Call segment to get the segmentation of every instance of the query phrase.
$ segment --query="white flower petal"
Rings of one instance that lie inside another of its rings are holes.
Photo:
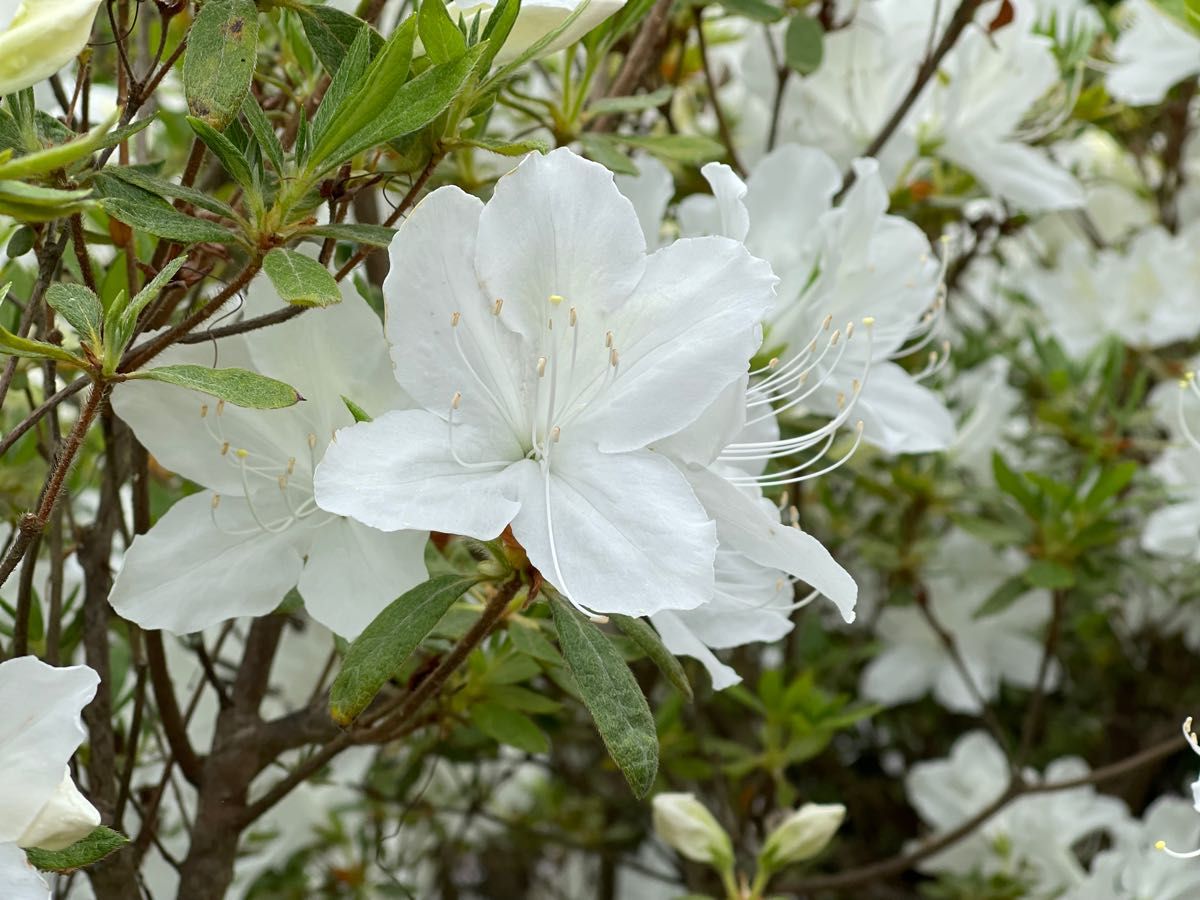
[[[127,552],[108,601],[119,614],[145,628],[166,630],[178,634],[192,633],[231,618],[262,615],[273,611],[297,582],[313,528],[304,521],[276,534],[259,528],[244,497],[224,497],[215,511],[209,493],[199,493],[181,499],[145,534],[136,537]],[[287,515],[278,491],[267,488],[253,496],[254,509],[264,524],[273,524]]]
[[[1025,212],[1045,212],[1083,207],[1086,198],[1081,186],[1073,176],[1048,158],[1044,152],[1014,141],[992,141],[965,133],[953,135],[938,151],[941,155],[971,172],[994,195],[1008,201]]]
[[[545,501],[547,487],[542,471],[532,464],[523,469],[520,511],[512,522],[513,532],[543,576],[578,605],[595,612],[642,616],[664,609],[690,609],[708,601],[713,595],[716,530],[683,476],[665,457],[648,450],[610,455],[567,440],[554,447],[550,463],[549,510]]]
[[[682,239],[650,256],[644,276],[633,297],[611,320],[615,346],[619,353],[619,370],[606,392],[590,404],[575,427],[585,428],[604,451],[618,452],[636,449],[675,433],[701,416],[731,383],[747,372],[748,362],[761,340],[758,324],[772,301],[775,279],[767,264],[750,256],[741,245],[720,237]]]
[[[673,654],[689,656],[701,662],[708,672],[714,690],[722,690],[742,682],[741,676],[731,667],[719,660],[709,647],[696,637],[674,611],[665,610],[652,615],[651,620],[664,644]]]
[[[79,713],[94,697],[99,680],[95,671],[83,666],[54,668],[29,655],[0,662],[0,707],[5,713],[0,722],[0,842],[16,841],[34,821],[58,788],[69,760],[86,735]]]
[[[50,887],[40,874],[28,861],[25,852],[12,842],[0,842],[0,883],[3,887],[5,900],[50,900],[51,895]]]
[[[18,839],[18,846],[53,851],[63,850],[86,837],[101,823],[100,813],[81,793],[70,775],[69,767],[64,766],[64,774],[54,792],[35,818]]]
[[[864,421],[864,439],[891,453],[926,453],[945,449],[953,443],[956,432],[955,422],[940,396],[913,379],[911,375],[893,362],[874,364],[851,417]],[[815,394],[813,406],[830,415],[836,414],[838,409],[834,394],[836,389],[848,391],[849,383],[832,382]]]
[[[377,418],[339,431],[318,467],[315,479],[316,499],[321,508],[339,515],[349,516],[366,525],[386,531],[406,529],[445,531],[486,540],[495,538],[514,517],[524,498],[518,498],[517,487],[525,461],[503,468],[477,470],[463,467],[451,454],[448,423],[425,410],[393,411]],[[467,462],[492,461],[487,455],[496,443],[495,436],[468,423],[454,426],[454,450]],[[521,460],[521,451],[511,449],[511,460]]]
[[[930,656],[924,647],[911,644],[900,644],[886,648],[867,665],[862,674],[860,692],[864,698],[889,706],[894,706],[919,699],[929,690],[935,679],[941,660]]]
[[[622,193],[633,205],[649,249],[657,249],[662,243],[661,231],[667,207],[675,191],[674,179],[669,169],[658,159],[648,154],[636,154],[633,159],[639,171],[637,176],[618,173],[614,175],[615,183]]]
[[[428,578],[423,555],[428,536],[424,531],[383,532],[348,519],[337,519],[315,530],[298,586],[306,608],[313,617],[342,637],[352,640],[390,603],[405,592]]]
[[[1132,20],[1119,37],[1113,50],[1114,63],[1107,73],[1106,85],[1110,94],[1118,100],[1135,105],[1148,105],[1160,102],[1173,85],[1200,71],[1200,39],[1177,24],[1146,0],[1132,0],[1122,5],[1122,9],[1132,15]]]

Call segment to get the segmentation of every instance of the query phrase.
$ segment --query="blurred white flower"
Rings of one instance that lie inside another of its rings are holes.
[[[1098,793],[1091,785],[1062,790],[1031,794],[1015,799],[961,841],[921,862],[917,867],[927,872],[1033,875],[1040,896],[1052,896],[1081,884],[1086,874],[1072,847],[1080,840],[1101,831],[1114,832],[1129,816],[1122,801]],[[910,770],[904,783],[911,803],[935,834],[951,830],[999,798],[1007,787],[1010,775],[1008,760],[993,738],[983,731],[973,731],[956,740],[947,758],[916,763]],[[1086,776],[1088,765],[1076,758],[1062,758],[1049,764],[1042,779],[1033,771],[1023,773],[1029,783],[1066,781]]]
[[[438,189],[415,208],[392,244],[392,274],[384,287],[395,377],[423,408],[392,412],[340,432],[316,473],[319,505],[381,529],[424,528],[492,540],[508,526],[546,579],[581,609],[644,616],[665,608],[692,609],[712,599],[717,531],[684,477],[668,459],[646,448],[692,424],[726,388],[743,377],[761,338],[758,324],[772,300],[775,277],[737,242],[715,237],[679,241],[649,255],[637,216],[605,168],[562,149],[529,158],[499,181],[487,205],[455,188]]]
[[[1190,32],[1147,0],[1129,0],[1120,7],[1126,24],[1113,49],[1114,61],[1106,76],[1106,86],[1110,94],[1118,100],[1135,105],[1146,105],[1160,102],[1172,86],[1200,72],[1200,37]]]
[[[976,692],[985,700],[995,699],[1002,683],[1030,689],[1035,685],[1043,648],[1037,634],[1051,616],[1051,598],[1046,590],[1029,590],[1001,612],[976,619],[975,614],[997,587],[1024,567],[1019,555],[1001,555],[983,542],[957,531],[944,540],[941,551],[926,573],[929,611],[953,637],[960,657],[977,691],[973,692],[938,635],[916,606],[887,606],[878,617],[875,631],[884,648],[864,669],[860,689],[865,698],[890,706],[909,702],[929,693],[948,710],[970,713],[980,711]],[[1057,686],[1058,668],[1053,665],[1048,674],[1047,689]]]
[[[86,735],[79,713],[93,698],[100,679],[94,671],[84,666],[56,668],[27,655],[0,663],[0,708],[6,713],[0,728],[0,879],[6,900],[47,900],[51,891],[26,861],[22,846],[58,851],[89,835],[100,822],[99,814],[76,789],[67,764]]]
[[[947,453],[955,463],[973,473],[977,479],[987,482],[992,478],[992,456],[1005,437],[1027,430],[1023,422],[1013,417],[1022,402],[1022,394],[1007,382],[1011,365],[1006,357],[996,356],[969,370],[955,373],[948,390],[965,411],[958,427],[955,440]]]
[[[807,803],[792,812],[768,834],[759,857],[759,865],[770,872],[778,871],[786,866],[805,861],[817,855],[828,845],[845,819],[846,807],[840,804],[825,804]]]
[[[1200,818],[1183,798],[1164,796],[1151,803],[1141,820],[1130,820],[1115,829],[1113,846],[1097,854],[1092,861],[1088,878],[1064,896],[1062,900],[1189,900],[1200,895],[1200,866],[1182,863],[1155,849],[1159,841],[1176,846],[1200,845]]]
[[[0,95],[12,94],[50,77],[76,57],[86,47],[100,0],[0,0]]]
[[[392,600],[427,577],[423,555],[427,534],[411,531],[389,535],[319,510],[313,499],[312,476],[336,429],[354,421],[342,398],[346,396],[373,415],[407,403],[391,376],[381,322],[352,287],[346,286],[342,302],[325,309],[313,309],[288,322],[220,341],[217,364],[257,370],[293,385],[305,399],[293,408],[265,411],[236,408],[169,385],[140,381],[123,383],[113,393],[113,406],[160,464],[209,489],[181,499],[145,534],[133,539],[109,599],[119,614],[145,627],[187,634],[227,619],[265,614],[276,608],[290,588],[297,587],[311,615],[339,634],[352,639]],[[155,364],[213,364],[211,344],[171,347]],[[245,310],[250,317],[278,308],[279,300],[263,276],[250,289]]]
[[[582,0],[526,0],[521,4],[516,21],[496,60],[500,65],[514,60],[535,43],[561,26],[582,4]],[[568,47],[577,42],[597,26],[624,7],[626,0],[588,0],[588,6],[566,30],[538,54],[537,59]],[[497,0],[450,0],[451,14],[456,21],[460,14],[468,24],[480,14],[481,28],[485,26]]]
[[[690,860],[711,865],[719,871],[727,870],[733,864],[733,847],[729,836],[705,806],[689,793],[659,793],[653,799],[653,819],[655,831],[662,840]]]

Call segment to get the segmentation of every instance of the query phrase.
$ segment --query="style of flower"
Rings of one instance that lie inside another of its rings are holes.
[[[776,281],[768,266],[735,241],[717,237],[680,240],[649,255],[636,214],[604,168],[563,149],[530,158],[499,181],[487,205],[451,186],[434,191],[413,210],[391,247],[391,272],[384,291],[395,378],[422,408],[391,412],[339,432],[316,473],[316,498],[322,508],[382,529],[424,528],[489,540],[508,527],[546,579],[578,607],[594,613],[650,614],[663,609],[692,609],[713,599],[717,530],[683,475],[667,457],[648,448],[694,423],[725,389],[745,375]]]
[[[1125,25],[1112,51],[1113,62],[1106,75],[1105,86],[1114,99],[1134,105],[1147,105],[1162,102],[1171,86],[1200,73],[1200,38],[1147,0],[1127,0],[1120,9]]]
[[[945,364],[947,348],[935,341],[944,302],[940,292],[940,269],[922,232],[909,222],[886,213],[889,202],[874,159],[854,162],[857,180],[838,207],[832,203],[842,181],[838,166],[821,150],[787,144],[762,159],[745,184],[726,165],[709,164],[702,170],[713,189],[713,196],[693,195],[680,204],[679,219],[683,234],[716,233],[744,241],[750,252],[769,261],[780,279],[779,300],[769,319],[766,346],[779,353],[777,363],[761,374],[754,385],[765,397],[758,405],[773,401],[781,418],[814,411],[841,423],[862,419],[864,439],[890,452],[926,452],[946,448],[953,439],[955,423],[939,397],[919,383]],[[927,369],[914,377],[892,360],[931,347]]]
[[[1071,847],[1083,838],[1101,831],[1112,833],[1129,818],[1124,802],[1098,793],[1093,786],[1084,786],[1018,797],[959,842],[919,863],[917,868],[929,873],[1032,875],[1043,896],[1054,896],[1081,883],[1087,875]],[[976,730],[957,739],[947,758],[915,763],[906,777],[905,786],[910,802],[935,834],[945,833],[966,821],[1001,796],[1009,784],[1011,766],[992,736]],[[1068,781],[1086,776],[1089,768],[1081,759],[1068,757],[1052,761],[1041,778],[1033,770],[1022,773],[1028,783]]]
[[[87,44],[100,0],[0,0],[0,95],[12,94],[52,76],[78,55]]]
[[[39,874],[29,865],[22,848],[61,850],[90,834],[100,823],[100,815],[79,791],[71,777],[68,762],[86,735],[79,713],[94,697],[99,680],[96,672],[84,666],[56,668],[27,655],[0,663],[0,708],[5,711],[4,724],[0,726],[0,880],[6,900],[48,900],[51,891]]]
[[[535,43],[561,26],[582,4],[583,0],[530,0],[522,3],[512,30],[496,58],[497,63],[503,64],[516,59]],[[588,6],[568,28],[538,54],[539,58],[564,49],[577,42],[593,29],[623,8],[628,0],[587,0]],[[496,0],[453,0],[451,12],[456,21],[460,14],[468,24],[479,13],[483,25],[496,5]]]
[[[265,615],[275,609],[290,589],[297,588],[313,617],[343,637],[353,638],[391,601],[427,577],[423,555],[427,534],[419,532],[384,533],[318,509],[313,499],[312,476],[335,430],[354,421],[343,397],[370,413],[393,409],[407,402],[392,379],[380,321],[351,286],[340,304],[310,311],[285,323],[221,341],[219,364],[257,370],[290,383],[306,400],[285,410],[259,411],[237,408],[166,385],[142,381],[122,383],[113,393],[113,407],[161,465],[209,489],[178,501],[147,533],[134,538],[116,578],[109,602],[124,617],[144,627],[188,634],[233,617]],[[210,345],[174,346],[159,357],[160,364],[212,364],[214,352]],[[267,280],[253,282],[246,305],[248,315],[268,312],[279,303]]]
[[[1033,589],[996,614],[976,618],[977,611],[997,587],[1023,567],[1017,556],[1002,556],[974,538],[955,531],[945,541],[938,558],[926,574],[928,612],[954,638],[958,655],[970,678],[970,684],[928,619],[917,606],[887,606],[876,620],[876,634],[884,647],[863,672],[860,690],[865,698],[890,706],[915,700],[928,693],[949,711],[978,713],[981,700],[995,699],[1002,682],[1029,689],[1035,685],[1043,648],[1036,635],[1049,619],[1052,605],[1047,591]],[[1050,668],[1046,685],[1052,689],[1058,682],[1058,669]]]

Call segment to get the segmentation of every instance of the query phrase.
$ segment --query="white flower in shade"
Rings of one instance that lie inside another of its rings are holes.
[[[846,622],[854,621],[858,585],[815,538],[780,521],[780,510],[763,496],[763,490],[806,479],[808,473],[766,472],[767,461],[796,449],[793,439],[781,439],[772,409],[744,378],[734,383],[698,421],[654,448],[675,460],[716,525],[719,544],[715,568],[715,590],[711,602],[691,610],[664,610],[652,615],[652,621],[670,651],[700,659],[709,671],[715,689],[723,689],[741,681],[736,672],[717,658],[712,650],[778,640],[792,629],[791,613],[823,594],[832,601]],[[798,580],[810,586],[813,592],[796,602],[793,583]]]
[[[842,804],[825,804],[807,803],[791,812],[767,837],[759,857],[760,866],[769,871],[777,871],[783,867],[811,859],[824,850],[843,823],[847,810]]]
[[[1011,0],[1012,20],[991,30],[1001,5],[982,3],[974,25],[966,29],[900,125],[878,153],[885,179],[922,177],[925,171],[910,165],[921,153],[947,160],[971,173],[989,193],[1030,212],[1077,207],[1083,202],[1082,190],[1070,174],[1029,143],[1053,129],[1056,119],[1070,107],[1069,97],[1054,98],[1060,115],[1037,114],[1048,92],[1064,90],[1051,39],[1033,32],[1039,12],[1029,0]],[[896,109],[912,84],[933,36],[943,30],[955,7],[933,0],[882,0],[857,7],[850,25],[826,36],[823,64],[814,74],[791,82],[784,99],[780,131],[787,139],[802,139],[827,149],[842,167],[864,152]],[[748,52],[764,54],[753,41]]]
[[[821,150],[787,144],[762,159],[745,184],[726,165],[710,164],[702,169],[713,190],[713,196],[694,195],[680,204],[679,219],[684,234],[719,233],[744,241],[750,252],[769,261],[780,279],[779,300],[770,317],[766,346],[778,355],[777,363],[754,382],[764,398],[758,404],[775,403],[781,418],[811,411],[833,417],[838,424],[861,418],[864,438],[891,452],[923,452],[947,448],[954,435],[954,422],[940,399],[919,382],[944,364],[946,348],[934,341],[944,303],[940,293],[940,268],[923,233],[908,221],[886,214],[888,199],[874,160],[855,161],[857,180],[838,207],[832,205],[842,177],[835,163]],[[915,377],[891,360],[932,346],[929,370]]]
[[[975,619],[976,612],[998,586],[1024,567],[1018,555],[1002,556],[978,540],[956,531],[944,541],[941,552],[926,574],[929,610],[937,621],[954,637],[958,652],[976,690],[971,690],[944,644],[916,606],[887,606],[878,617],[875,630],[883,649],[863,672],[861,690],[864,697],[890,706],[912,701],[930,692],[945,708],[958,712],[979,712],[977,693],[987,701],[996,697],[1002,682],[1027,689],[1035,685],[1043,648],[1037,634],[1051,616],[1051,598],[1045,590],[1031,590],[999,613]],[[1057,684],[1059,670],[1050,668],[1048,684],[1051,689]]]
[[[515,23],[497,58],[498,63],[503,64],[514,60],[535,43],[561,26],[582,4],[583,0],[527,0],[522,3]],[[593,29],[624,7],[626,0],[588,0],[588,6],[568,28],[538,54],[539,58],[564,49],[577,42]],[[483,27],[496,5],[496,0],[451,0],[451,15],[456,21],[460,14],[468,24],[478,13]]]
[[[1172,86],[1200,72],[1200,38],[1147,0],[1129,0],[1120,8],[1125,20],[1125,26],[1113,49],[1113,64],[1107,72],[1105,83],[1109,93],[1118,100],[1135,105],[1146,105],[1161,102]]]
[[[1155,510],[1147,517],[1141,536],[1141,546],[1152,554],[1200,560],[1200,452],[1190,446],[1172,447],[1166,449],[1151,465],[1151,471],[1162,483],[1170,496],[1167,504]]]
[[[1098,793],[1089,785],[1064,790],[1031,794],[1016,799],[951,847],[920,862],[918,868],[929,873],[1033,875],[1040,896],[1054,896],[1083,882],[1086,873],[1071,847],[1081,839],[1101,831],[1113,832],[1127,820],[1128,812],[1122,801]],[[904,783],[910,802],[936,835],[955,828],[1001,796],[1009,783],[1009,761],[991,736],[982,731],[973,731],[956,740],[947,759],[917,762],[910,770]],[[1042,779],[1035,771],[1025,771],[1024,778],[1031,783],[1068,781],[1088,775],[1088,765],[1076,758],[1062,758],[1049,764]]]
[[[973,473],[976,478],[986,482],[992,478],[992,455],[999,447],[1003,439],[1014,432],[1023,433],[1026,429],[1024,422],[1014,416],[1023,399],[1021,394],[1007,382],[1011,364],[1006,357],[996,356],[969,370],[955,373],[950,389],[965,411],[954,442],[947,454],[958,465]]]
[[[351,287],[339,305],[311,310],[288,322],[221,341],[218,364],[257,370],[291,384],[307,399],[288,409],[264,411],[241,409],[172,386],[143,381],[123,383],[114,390],[112,405],[161,465],[209,489],[181,499],[145,534],[133,539],[109,599],[120,615],[142,626],[186,634],[234,617],[263,615],[275,609],[289,590],[297,587],[313,617],[343,637],[353,638],[391,601],[427,577],[422,554],[428,535],[412,531],[389,535],[318,509],[313,499],[312,474],[337,428],[354,422],[343,396],[373,415],[407,403],[391,376],[381,322]],[[172,347],[157,360],[157,364],[213,364],[211,344]],[[253,283],[246,305],[249,316],[266,312],[279,301],[264,278]]]
[[[1157,849],[1157,845],[1192,846],[1200,844],[1200,819],[1187,801],[1175,796],[1164,796],[1152,802],[1140,820],[1132,820],[1116,830],[1113,846],[1097,854],[1091,862],[1089,878],[1064,896],[1063,900],[1189,900],[1200,895],[1200,868],[1193,864],[1183,864]]]
[[[727,870],[733,864],[733,851],[730,837],[705,806],[689,793],[660,793],[655,796],[652,803],[654,829],[661,839],[685,857],[693,861],[708,864],[721,871]]]
[[[1167,840],[1161,834],[1156,836],[1155,848],[1176,859],[1192,859],[1200,856],[1200,848],[1192,850],[1182,850],[1174,849],[1169,845],[1174,842],[1177,847],[1182,845],[1174,840],[1174,835],[1167,835],[1171,840]],[[1193,718],[1189,716],[1183,723],[1182,728],[1183,734],[1188,744],[1195,754],[1200,755],[1200,739],[1192,728]],[[1194,813],[1200,813],[1200,777],[1191,786]],[[1197,844],[1197,829],[1194,824],[1189,830],[1191,839],[1187,844],[1192,845]],[[1195,823],[1194,814],[1191,820]]]
[[[713,598],[716,528],[685,478],[668,458],[647,448],[690,425],[746,372],[777,279],[738,242],[716,237],[678,241],[650,255],[635,212],[604,168],[562,149],[529,159],[499,181],[487,205],[451,186],[434,191],[414,209],[393,243],[385,296],[395,378],[423,409],[392,412],[340,432],[316,473],[319,505],[381,529],[425,528],[483,539],[493,539],[508,526],[546,579],[582,610],[635,615],[700,606]]]
[[[61,850],[90,834],[100,823],[99,814],[80,793],[69,775],[68,763],[86,734],[79,716],[82,709],[92,700],[100,679],[93,670],[83,666],[54,668],[29,655],[0,663],[0,708],[6,713],[0,729],[0,878],[6,900],[44,900],[50,896],[49,888],[27,862],[21,847]]]
[[[12,94],[52,76],[78,55],[87,44],[100,0],[0,0],[0,95]]]

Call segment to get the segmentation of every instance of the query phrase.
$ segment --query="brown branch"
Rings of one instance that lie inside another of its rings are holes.
[[[669,15],[673,0],[657,0],[642,23],[618,74],[607,92],[607,97],[619,97],[632,95],[652,68],[658,57],[659,46],[665,37],[669,21]],[[614,131],[621,118],[613,113],[593,120],[587,130],[600,133]]]
[[[702,8],[698,7],[694,11],[694,16],[699,47],[701,66],[716,119],[719,134],[728,154],[730,163],[739,176],[745,177],[746,171],[738,156],[734,139],[730,130],[718,97],[715,79],[712,73],[707,51],[707,44],[704,34]]]

